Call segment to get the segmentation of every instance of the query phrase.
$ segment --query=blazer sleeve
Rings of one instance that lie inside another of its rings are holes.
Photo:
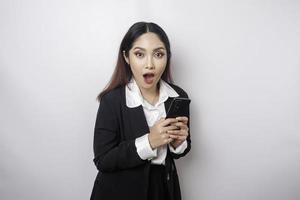
[[[175,158],[173,159],[178,159],[186,155],[191,149],[191,143],[190,128],[190,108],[188,108],[187,116],[189,119],[187,124],[188,128],[188,135],[186,139],[187,143],[187,147],[186,148],[183,152],[183,153],[178,154],[171,151],[170,150],[171,157]],[[182,91],[182,96],[188,98],[188,96],[186,92]]]
[[[147,162],[147,160],[142,160],[138,154],[135,144],[135,139],[132,140],[120,141],[119,132],[119,128],[120,128],[117,115],[112,106],[112,100],[106,98],[105,94],[101,99],[97,114],[94,131],[94,143],[93,141],[94,157],[93,162],[94,162],[98,170],[102,172],[111,172],[124,169],[135,167],[143,164]]]

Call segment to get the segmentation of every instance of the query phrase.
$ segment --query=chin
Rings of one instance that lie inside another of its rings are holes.
[[[143,88],[148,89],[152,88],[154,84],[154,83],[150,85],[149,84],[145,84],[144,82],[143,87]]]
[[[149,89],[153,87],[155,86],[153,85],[157,85],[155,83],[149,84],[143,83],[142,86],[144,89]]]

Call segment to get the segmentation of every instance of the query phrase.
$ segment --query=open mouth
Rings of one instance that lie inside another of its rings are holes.
[[[145,73],[144,75],[143,73],[144,80],[147,84],[151,84],[154,80],[155,75],[153,74],[155,73]]]

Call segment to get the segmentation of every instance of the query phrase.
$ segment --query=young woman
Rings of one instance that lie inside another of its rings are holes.
[[[186,155],[191,150],[191,141],[189,131],[189,111],[188,117],[166,118],[166,112],[173,97],[188,97],[187,93],[181,88],[173,83],[171,76],[170,63],[171,52],[168,37],[161,27],[154,23],[138,22],[131,26],[121,42],[116,68],[108,85],[98,96],[100,103],[97,114],[94,132],[94,162],[98,170],[90,200],[181,200],[181,195],[179,181],[174,160]]]

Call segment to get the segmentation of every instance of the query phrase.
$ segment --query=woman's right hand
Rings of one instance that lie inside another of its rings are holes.
[[[170,138],[168,133],[166,132],[169,130],[174,130],[178,129],[178,127],[174,125],[170,125],[170,124],[178,122],[179,121],[175,118],[171,118],[165,119],[166,118],[162,118],[156,122],[151,128],[150,126],[150,132],[148,136],[149,142],[152,149],[154,149],[158,147],[169,143],[173,141],[173,138]]]

